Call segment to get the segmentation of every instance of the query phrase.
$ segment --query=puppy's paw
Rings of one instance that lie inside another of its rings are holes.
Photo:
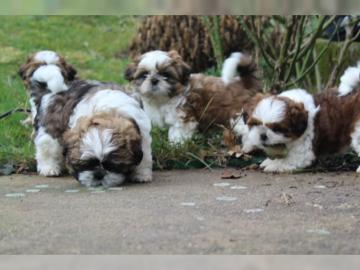
[[[260,164],[260,168],[265,168],[267,165],[268,167],[268,163],[269,165],[272,161],[272,160],[268,158],[266,159]]]
[[[278,161],[274,160],[271,162],[267,162],[266,166],[264,166],[264,171],[267,172],[275,172],[280,173],[287,172],[291,172],[296,169],[294,166],[287,164],[282,161]]]
[[[43,176],[49,176],[47,177],[55,176],[59,176],[61,173],[61,167],[57,166],[38,166],[37,169],[38,173]]]
[[[152,180],[152,170],[150,169],[143,169],[143,170],[135,172],[135,173],[132,178],[132,181],[137,182],[143,183],[147,182],[151,182]]]
[[[358,173],[360,173],[360,166],[359,166],[356,171]]]

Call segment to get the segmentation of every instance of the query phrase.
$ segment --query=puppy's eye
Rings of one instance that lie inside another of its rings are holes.
[[[170,79],[171,77],[172,79],[172,75],[168,72],[162,72],[160,75],[166,80]]]
[[[91,170],[95,167],[99,165],[99,160],[95,159],[89,159],[87,160],[81,160],[78,162],[72,165],[74,169],[78,171]]]
[[[140,74],[136,76],[136,79],[145,80],[147,78],[148,74],[148,72],[144,72],[140,73]]]
[[[272,131],[276,133],[286,134],[288,133],[288,129],[283,127],[274,127],[273,126]]]

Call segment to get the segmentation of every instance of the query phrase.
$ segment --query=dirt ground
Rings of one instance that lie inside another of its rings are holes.
[[[109,190],[89,189],[82,187],[72,178],[47,178],[36,176],[15,175],[0,178],[0,254],[356,254],[360,253],[360,180],[355,173],[327,173],[284,175],[266,174],[259,172],[228,170],[192,170],[188,171],[176,171],[154,172],[154,183],[125,185],[122,189]],[[222,179],[222,176],[234,177],[237,179]]]
[[[355,270],[359,270],[360,256],[184,256],[161,256],[157,255],[149,256],[139,255],[137,256],[0,256],[0,269],[5,270],[37,270],[50,269],[54,270],[73,269],[84,269],[89,270],[98,269],[115,270],[122,269],[141,270],[145,269],[168,270],[201,270],[203,269],[210,270],[287,270],[291,268],[293,270],[336,270],[340,269]]]

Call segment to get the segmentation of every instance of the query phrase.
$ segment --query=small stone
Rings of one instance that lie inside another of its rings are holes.
[[[181,205],[184,206],[194,206],[197,205],[193,202],[182,202]]]
[[[40,192],[40,189],[27,189],[26,192],[29,193],[36,193]]]
[[[238,185],[234,185],[236,186],[231,186],[230,189],[237,190],[243,190],[247,189],[247,187]]]
[[[314,188],[319,189],[324,189],[327,187],[324,185],[315,185]]]
[[[26,195],[23,193],[9,193],[5,195],[6,197],[11,198],[16,198],[23,197]]]
[[[104,193],[105,193],[105,190],[95,190],[90,192],[93,194]]]
[[[41,184],[39,185],[35,185],[35,188],[40,189],[45,189],[49,187],[49,185],[45,184]]]
[[[122,191],[123,189],[123,187],[112,187],[107,189],[110,191]]]
[[[247,213],[259,213],[264,211],[264,209],[260,208],[257,208],[253,209],[245,209],[244,212]]]
[[[214,183],[213,186],[220,187],[225,187],[230,186],[230,183],[224,182],[220,182],[218,183]]]
[[[80,191],[77,189],[69,189],[64,192],[66,193],[77,193]]]
[[[223,196],[219,196],[221,197],[216,197],[216,200],[220,201],[231,202],[235,201],[238,199],[235,197],[231,197]]]
[[[330,232],[327,230],[323,228],[321,229],[311,229],[307,230],[307,233],[315,233],[321,235],[330,235]]]

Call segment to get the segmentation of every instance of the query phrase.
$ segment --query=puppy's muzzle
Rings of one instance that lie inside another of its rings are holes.
[[[99,168],[95,170],[93,174],[94,178],[97,180],[102,180],[106,174],[106,172],[103,168]]]

